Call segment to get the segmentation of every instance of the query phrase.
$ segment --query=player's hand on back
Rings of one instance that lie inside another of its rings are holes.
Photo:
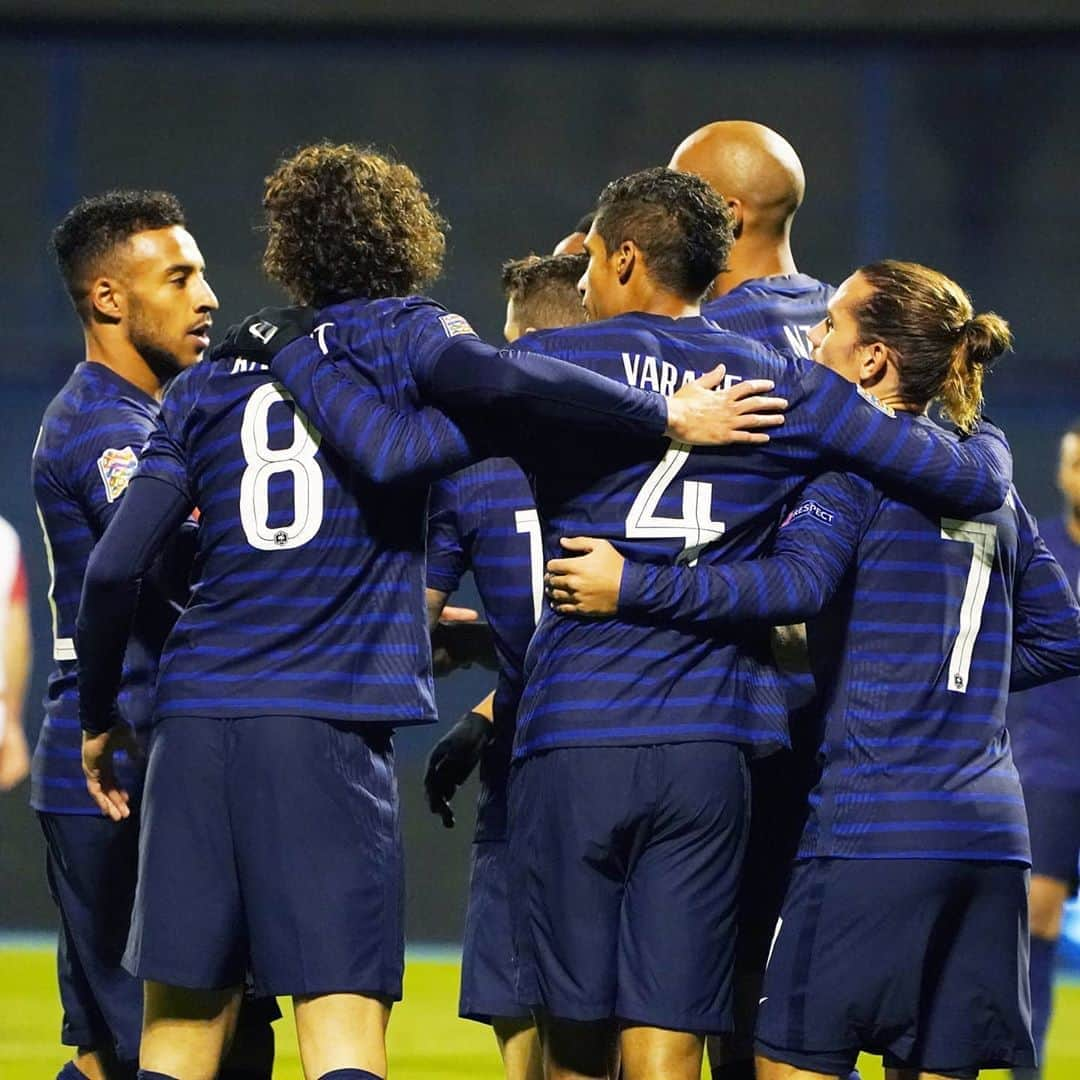
[[[317,310],[303,306],[265,307],[228,328],[221,342],[212,347],[208,355],[210,361],[240,357],[268,364],[284,348],[299,338],[309,335],[315,329]]]
[[[142,757],[142,750],[132,729],[123,723],[118,723],[105,731],[95,735],[84,731],[82,738],[82,763],[88,791],[103,814],[118,822],[130,816],[129,793],[119,787],[115,771],[115,754],[123,750],[130,758]]]
[[[545,589],[552,607],[559,613],[600,617],[613,615],[617,611],[622,572],[625,560],[613,546],[605,540],[585,537],[561,538],[560,544],[569,552],[576,553],[574,557],[550,560],[547,564],[545,579]]]
[[[774,382],[764,379],[746,379],[723,389],[726,367],[722,364],[686,385],[668,400],[668,425],[666,433],[671,438],[690,445],[760,444],[770,441],[766,430],[784,423],[783,412],[788,403],[784,398],[764,396],[774,388]]]

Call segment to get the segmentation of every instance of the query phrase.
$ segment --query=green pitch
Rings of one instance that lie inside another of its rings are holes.
[[[453,960],[410,957],[406,973],[405,1002],[394,1011],[389,1034],[391,1073],[395,1080],[496,1080],[502,1075],[494,1042],[488,1029],[456,1018],[458,966]],[[7,1080],[50,1080],[66,1057],[58,1043],[59,1011],[56,999],[53,953],[48,947],[24,948],[0,948],[0,1076]],[[1080,983],[1059,986],[1054,1026],[1051,1032],[1045,1080],[1076,1080],[1080,1075]],[[290,1014],[278,1024],[277,1080],[302,1080]],[[881,1073],[878,1063],[868,1060],[861,1063],[865,1080],[879,1080]],[[985,1073],[986,1080],[1008,1077],[1006,1073]]]

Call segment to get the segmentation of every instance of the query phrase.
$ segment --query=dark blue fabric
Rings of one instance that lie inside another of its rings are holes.
[[[1080,740],[1076,736],[1076,717],[1080,707],[1080,677],[1073,677],[1046,686],[1036,687],[1011,696],[1007,716],[1017,764],[1024,785],[1080,794]],[[1057,558],[1074,593],[1080,597],[1080,547],[1067,532],[1064,521],[1058,516],[1039,521],[1040,531],[1048,549]]]
[[[1028,984],[1027,870],[1015,864],[971,861],[889,860],[875,864],[871,873],[863,861],[847,859],[809,859],[797,863],[766,974],[758,1020],[757,1049],[763,1056],[831,1075],[847,1074],[861,1049],[886,1055],[886,1064],[944,1073],[1034,1065]],[[873,958],[868,962],[852,964],[852,957]]]
[[[1004,498],[1012,463],[1002,436],[994,429],[961,445],[940,431],[886,411],[861,396],[853,386],[821,366],[784,357],[699,317],[675,319],[637,313],[572,328],[535,333],[517,343],[637,387],[664,394],[723,360],[731,381],[755,377],[771,378],[790,404],[785,423],[765,446],[693,450],[663,439],[561,437],[543,439],[523,428],[514,455],[532,477],[544,533],[546,558],[562,555],[559,537],[586,535],[608,539],[629,559],[661,568],[697,560],[710,567],[764,554],[784,502],[809,474],[840,458],[904,485],[950,496],[965,505],[991,509]],[[519,712],[515,756],[559,746],[719,739],[742,743],[761,756],[787,744],[786,706],[762,625],[734,627],[706,638],[659,620],[583,620],[545,611],[529,648],[526,687]]]
[[[51,569],[50,595],[53,612],[54,666],[49,676],[44,721],[33,758],[31,804],[38,810],[96,816],[100,812],[87,792],[82,772],[77,697],[78,666],[74,641],[76,616],[89,554],[120,506],[137,457],[158,420],[159,402],[100,363],[81,362],[45,412],[32,463],[33,487]],[[158,654],[176,612],[163,597],[148,592],[122,660],[123,678],[119,690],[119,715],[139,732],[149,728]],[[134,792],[141,782],[141,769],[120,762],[120,775],[126,787]]]
[[[1080,883],[1080,794],[1051,787],[1043,787],[1033,784],[1024,784],[1024,793],[1031,843],[1033,873],[1047,876],[1066,883],[1070,891],[1075,894]]]
[[[788,275],[777,275],[744,281],[729,292],[704,304],[702,314],[726,329],[770,346],[783,354],[808,359],[812,353],[807,332],[825,317],[834,288],[807,275],[797,273]]]
[[[454,593],[467,569],[472,572],[495,643],[500,668],[494,700],[494,737],[485,749],[480,768],[480,786],[475,837],[477,841],[503,840],[506,828],[506,787],[517,708],[522,688],[525,653],[542,603],[543,558],[539,523],[529,482],[516,464],[507,458],[484,460],[433,485],[429,505],[427,585],[444,593]]]
[[[518,1000],[515,980],[510,857],[506,841],[486,841],[473,844],[469,889],[463,938],[459,1016],[489,1024],[493,1017],[524,1018],[530,1013]]]
[[[142,986],[121,967],[135,890],[139,823],[137,813],[119,824],[101,816],[39,812],[38,816],[46,841],[48,884],[60,914],[58,977],[63,1016],[61,1040],[65,1045],[97,1048],[125,1063],[137,1062],[142,1022]]]
[[[320,1080],[382,1080],[382,1078],[366,1070],[358,1069],[338,1069],[321,1075]]]
[[[179,717],[162,720],[154,730],[144,800],[139,880],[125,965],[139,976],[179,986],[207,989],[241,985],[248,970],[255,993],[261,996],[354,992],[400,999],[403,962],[403,872],[393,755],[386,727],[275,716],[231,718]]]
[[[509,789],[514,936],[517,953],[519,999],[566,1020],[594,1021],[617,1017],[624,1022],[708,1034],[731,1030],[737,890],[748,824],[749,796],[743,751],[727,742],[561,748],[528,757],[515,766]]]
[[[685,567],[627,566],[620,594],[620,608],[640,617],[663,618],[706,632],[747,618],[785,624],[825,612],[807,628],[812,660],[825,694],[826,715],[820,738],[821,780],[810,799],[810,815],[799,854],[869,858],[1030,859],[1023,800],[1003,718],[1009,681],[1058,677],[1080,669],[1080,609],[1014,491],[1003,508],[970,522],[938,516],[933,510],[884,498],[864,480],[835,473],[814,480],[796,497],[767,558],[729,566]]]

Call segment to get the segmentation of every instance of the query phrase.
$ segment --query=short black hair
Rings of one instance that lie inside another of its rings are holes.
[[[585,316],[577,286],[588,265],[588,255],[535,255],[503,263],[501,279],[506,300],[513,299],[518,320],[524,325],[538,330],[558,328],[583,323]]]
[[[593,209],[584,214],[578,221],[575,227],[574,231],[586,234],[588,233],[596,216],[597,211]]]
[[[64,217],[51,234],[50,245],[69,295],[82,321],[86,324],[90,316],[89,291],[91,270],[118,246],[137,233],[187,224],[183,209],[177,198],[169,192],[145,190],[112,190],[101,194],[82,198]]]
[[[700,300],[718,274],[725,270],[733,241],[733,218],[725,202],[701,177],[656,166],[608,183],[599,196],[594,227],[610,254],[626,240],[632,240],[643,252],[650,272],[663,287],[691,302]]]

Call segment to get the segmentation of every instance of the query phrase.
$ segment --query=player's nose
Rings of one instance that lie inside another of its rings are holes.
[[[202,311],[213,310],[217,310],[220,305],[216,295],[208,282],[204,280],[202,284],[202,291],[197,303],[197,310]]]

